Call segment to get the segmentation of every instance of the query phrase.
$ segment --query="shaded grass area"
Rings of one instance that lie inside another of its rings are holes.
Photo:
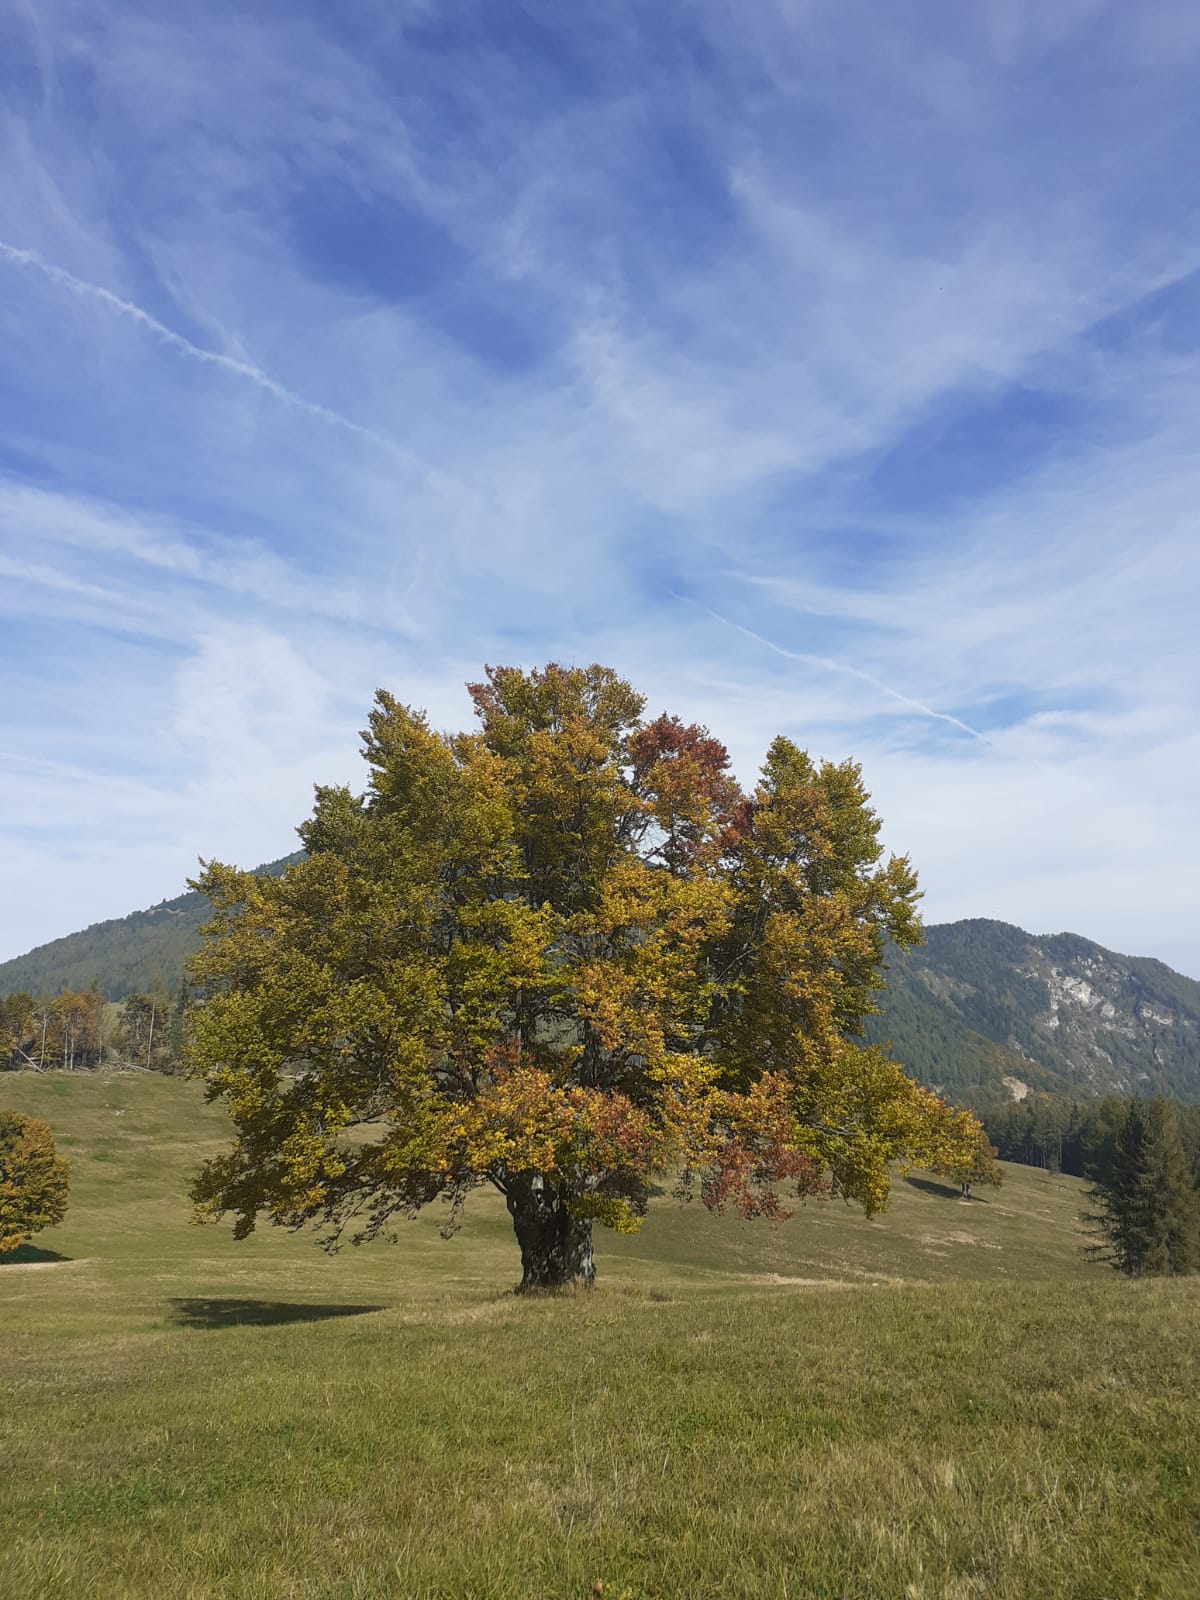
[[[298,1322],[307,1322],[368,1314],[385,1309],[382,1305],[360,1304],[295,1303],[243,1298],[224,1298],[210,1299],[176,1298],[168,1302],[174,1313],[174,1320],[181,1325],[196,1328],[219,1329],[244,1326],[269,1327]]]
[[[939,1180],[926,1178],[916,1175],[906,1175],[903,1180],[909,1186],[926,1194],[941,1198],[956,1199],[962,1197],[960,1188]],[[988,1198],[985,1194],[971,1196],[971,1200],[981,1203],[986,1203]]]
[[[269,1232],[238,1245],[220,1230],[189,1228],[181,1198],[187,1175],[221,1126],[188,1085],[148,1078],[79,1079],[64,1086],[34,1076],[0,1078],[0,1102],[38,1110],[74,1142],[73,1214],[65,1227],[41,1238],[39,1258],[0,1267],[0,1594],[252,1600],[578,1596],[655,1597],[961,1597],[1194,1600],[1200,1594],[1199,1295],[1196,1282],[1127,1284],[1079,1256],[1077,1185],[1019,1171],[1000,1194],[969,1204],[899,1181],[893,1214],[873,1225],[838,1207],[808,1208],[782,1229],[753,1228],[664,1204],[639,1236],[601,1253],[602,1288],[590,1296],[516,1300],[517,1254],[500,1208],[482,1203],[464,1234],[444,1244],[431,1223],[404,1230],[399,1248],[373,1247],[329,1259],[304,1240]]]
[[[31,1243],[22,1245],[0,1257],[0,1267],[9,1266],[61,1263],[68,1262],[71,1258],[56,1251],[43,1248]]]

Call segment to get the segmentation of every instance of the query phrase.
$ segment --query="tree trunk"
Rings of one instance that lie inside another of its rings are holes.
[[[506,1200],[521,1251],[523,1275],[518,1292],[558,1289],[575,1285],[592,1288],[595,1277],[591,1220],[572,1216],[567,1208],[563,1194],[549,1181],[538,1175],[521,1174],[507,1180]]]

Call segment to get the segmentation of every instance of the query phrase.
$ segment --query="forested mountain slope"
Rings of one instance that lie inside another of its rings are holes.
[[[866,1039],[885,1045],[913,1076],[960,1104],[978,1106],[1022,1096],[1027,1089],[1060,1095],[1075,1093],[1070,1082],[969,1026],[959,1014],[924,985],[898,951],[891,954],[887,990],[876,998],[881,1014],[866,1019]]]
[[[0,964],[0,995],[21,991],[52,996],[64,989],[85,990],[95,985],[109,1000],[119,1000],[132,993],[149,991],[158,985],[173,994],[183,979],[185,962],[197,946],[197,931],[210,915],[209,902],[194,890],[122,918],[105,921],[38,947],[24,955]],[[299,857],[300,852],[260,867],[259,872],[275,874]]]
[[[1007,1075],[1038,1088],[1067,1090],[1078,1095],[1166,1093],[1190,1100],[1200,1100],[1200,985],[1153,959],[1124,956],[1074,934],[1034,936],[1001,921],[971,919],[927,928],[925,944],[904,956],[892,953],[884,1015],[871,1020],[870,1037],[890,1040],[897,1055],[919,1078],[943,1086],[953,1097],[980,1099],[999,1088]]]

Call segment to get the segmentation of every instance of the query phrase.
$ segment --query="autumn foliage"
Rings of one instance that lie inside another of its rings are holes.
[[[477,729],[448,736],[381,691],[363,737],[370,778],[366,794],[324,787],[300,832],[308,856],[278,877],[258,877],[210,862],[198,883],[215,906],[193,974],[207,997],[195,1014],[192,1065],[229,1107],[238,1133],[232,1148],[204,1167],[193,1192],[201,1216],[231,1213],[242,1236],[261,1213],[290,1226],[318,1218],[333,1236],[368,1236],[439,1198],[455,1212],[475,1186],[491,1183],[505,1195],[522,1249],[525,1287],[592,1279],[592,1223],[631,1231],[644,1215],[653,1177],[672,1173],[681,1193],[748,1216],[784,1214],[790,1195],[842,1194],[875,1213],[888,1203],[890,1164],[899,1158],[966,1172],[978,1148],[978,1125],[908,1079],[894,1060],[856,1037],[881,981],[885,940],[906,946],[919,938],[916,879],[905,858],[882,859],[876,819],[854,762],[817,764],[785,738],[774,741],[751,794],[733,781],[725,748],[707,730],[668,716],[642,721],[643,698],[609,668],[491,669],[472,690]]]
[[[25,1244],[33,1233],[64,1220],[68,1196],[68,1162],[57,1155],[51,1131],[44,1122],[15,1111],[0,1110],[0,1257]]]

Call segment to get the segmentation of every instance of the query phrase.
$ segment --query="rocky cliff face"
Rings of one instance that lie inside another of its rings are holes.
[[[1014,1047],[1101,1091],[1113,1088],[1131,1092],[1158,1087],[1162,1078],[1185,1074],[1193,1093],[1200,1089],[1200,987],[1156,962],[1124,957],[1068,936],[1029,940],[1027,975],[1044,987],[1044,1002],[1028,1019],[1026,1029],[1015,1028],[1012,1037]]]
[[[903,1048],[896,1051],[912,1071],[929,1081],[937,1080],[922,1057],[922,1036],[953,1028],[985,1040],[1027,1064],[1025,1072],[1011,1058],[1006,1073],[1029,1082],[1044,1074],[1080,1094],[1168,1092],[1188,1099],[1200,1099],[1200,985],[1152,959],[1122,956],[1075,935],[1033,936],[1005,923],[974,919],[929,927],[925,946],[894,962],[883,1022],[872,1031],[886,1034],[889,1013],[905,1019]]]

